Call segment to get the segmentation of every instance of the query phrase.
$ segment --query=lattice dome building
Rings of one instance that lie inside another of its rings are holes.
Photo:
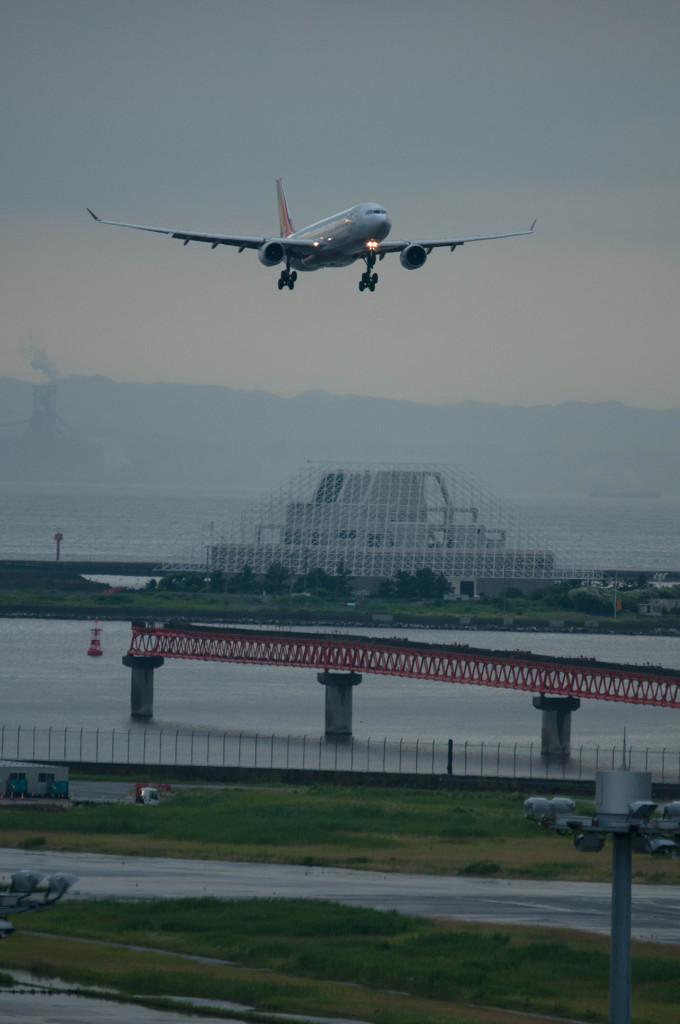
[[[272,563],[281,564],[297,577],[317,567],[332,575],[341,572],[374,588],[380,580],[392,578],[400,570],[413,573],[424,567],[445,575],[451,583],[482,578],[543,579],[565,574],[556,569],[555,553],[538,536],[528,520],[460,467],[430,464],[308,464],[289,483],[236,515],[225,524],[219,541],[205,546],[208,571],[220,569],[231,575],[248,565],[256,573],[265,573]]]

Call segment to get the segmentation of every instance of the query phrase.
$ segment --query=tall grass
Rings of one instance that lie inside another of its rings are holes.
[[[195,956],[208,956],[248,967],[276,971],[276,977],[217,976],[202,964],[195,971],[181,961],[170,972],[159,962],[152,971],[126,968],[115,977],[115,985],[125,992],[159,993],[243,1001],[263,1009],[313,1005],[321,996],[300,982],[354,983],[375,991],[395,991],[429,1000],[478,1004],[605,1021],[608,992],[607,938],[537,929],[496,928],[457,924],[317,901],[279,899],[231,901],[183,899],[177,901],[122,903],[111,901],[73,902],[52,910],[48,930],[57,934],[107,940]],[[674,1024],[680,989],[680,950],[670,947],[641,947],[634,960],[634,1004],[636,1024]],[[89,984],[103,983],[102,969],[89,967],[78,976]],[[295,993],[281,984],[282,976],[295,982]],[[78,974],[78,967],[70,966],[71,978]],[[8,945],[0,948],[0,965]],[[114,983],[109,969],[105,983]],[[55,943],[60,950],[71,944]]]

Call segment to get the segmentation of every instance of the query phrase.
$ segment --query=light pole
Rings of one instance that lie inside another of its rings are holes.
[[[564,833],[573,833],[575,847],[582,852],[598,852],[604,847],[606,835],[612,835],[612,890],[611,903],[609,1024],[631,1024],[631,902],[632,852],[647,852],[657,856],[677,851],[680,843],[680,801],[663,806],[663,817],[652,817],[658,806],[652,799],[652,773],[627,771],[623,766],[620,770],[596,772],[596,816],[578,816],[573,813],[576,804],[570,798],[530,798],[524,802],[525,817],[535,821],[540,825]]]

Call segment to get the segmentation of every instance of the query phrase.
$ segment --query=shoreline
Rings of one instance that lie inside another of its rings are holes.
[[[488,617],[471,615],[436,616],[375,613],[357,610],[350,615],[330,612],[293,612],[278,611],[256,614],[251,610],[217,611],[193,608],[163,608],[155,607],[127,609],[103,607],[97,604],[89,606],[7,604],[0,606],[0,618],[16,618],[117,621],[147,620],[158,622],[173,620],[201,621],[225,624],[234,623],[246,626],[324,626],[347,629],[362,627],[464,631],[468,632],[487,631],[513,633],[578,633],[596,635],[661,636],[680,637],[680,629],[673,626],[661,626],[655,619],[648,622],[617,622],[612,620],[592,619],[579,622],[565,619],[550,620]]]

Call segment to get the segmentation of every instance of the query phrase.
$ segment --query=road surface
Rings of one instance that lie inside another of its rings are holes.
[[[608,934],[610,927],[610,886],[606,883],[555,882],[430,876],[300,866],[117,856],[110,855],[0,849],[0,881],[9,882],[9,876],[19,869],[31,869],[48,874],[59,871],[75,872],[79,880],[69,894],[80,898],[153,899],[199,896],[212,896],[224,899],[259,898],[316,898],[416,915],[505,924],[556,926]],[[680,886],[633,886],[632,937],[652,942],[680,944]]]

